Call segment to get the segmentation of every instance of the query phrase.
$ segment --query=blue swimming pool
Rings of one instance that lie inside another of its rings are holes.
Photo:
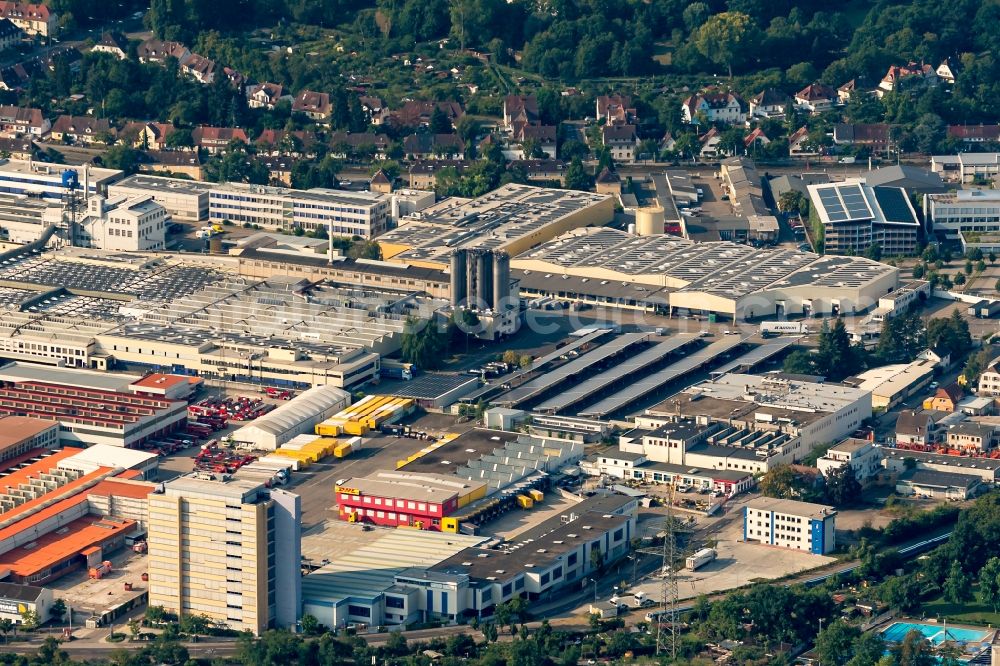
[[[988,630],[976,630],[953,627],[945,627],[939,624],[929,624],[909,622],[896,622],[885,629],[882,633],[884,639],[889,642],[901,642],[909,632],[915,630],[919,632],[936,647],[947,640],[963,643],[973,643],[985,641],[992,632]]]

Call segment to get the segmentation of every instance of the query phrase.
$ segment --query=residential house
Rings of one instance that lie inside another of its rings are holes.
[[[933,396],[924,400],[923,407],[926,409],[950,413],[955,411],[963,395],[962,388],[956,383],[952,383],[946,386],[939,387]]]
[[[143,150],[164,150],[168,148],[166,141],[168,136],[174,132],[176,128],[171,122],[166,123],[134,121],[127,124],[118,134],[119,140],[126,145]]]
[[[384,116],[386,110],[384,102],[381,98],[375,96],[361,95],[359,98],[359,102],[368,122],[373,125],[382,125],[385,119]]]
[[[772,88],[768,88],[749,99],[749,114],[750,118],[766,118],[781,117],[785,115],[791,102],[789,96],[782,91]]]
[[[40,3],[6,2],[0,2],[0,18],[5,18],[10,20],[19,28],[29,35],[37,35],[43,37],[48,37],[54,35],[58,27],[58,17],[47,5]]]
[[[720,151],[721,135],[715,127],[711,127],[708,132],[701,136],[699,140],[701,144],[700,155],[703,157],[715,157],[721,154]]]
[[[524,150],[525,144],[532,142],[550,159],[556,159],[557,143],[557,128],[553,126],[531,125],[518,125],[504,150],[505,158],[512,160],[525,158],[534,159],[530,156],[524,156]]]
[[[292,97],[284,88],[280,83],[263,82],[249,87],[247,90],[247,104],[249,108],[261,108],[269,110],[273,110],[278,103],[285,100],[291,101]]]
[[[78,116],[60,115],[51,126],[51,140],[80,144],[92,144],[110,137],[115,137],[115,130],[107,119],[99,119],[92,116]]]
[[[19,91],[24,89],[30,80],[31,76],[23,64],[19,63],[8,67],[0,68],[0,90],[9,91]]]
[[[51,122],[45,118],[41,110],[37,108],[10,106],[0,106],[0,135],[11,137],[26,135],[33,137],[41,137],[47,134],[51,128]]]
[[[832,109],[838,99],[837,93],[833,88],[822,84],[814,83],[807,86],[795,94],[795,104],[799,109],[807,110],[812,113],[818,113]]]
[[[259,155],[252,158],[253,162],[262,166],[268,171],[269,177],[269,185],[276,186],[292,187],[292,172],[299,159],[284,155]]]
[[[307,90],[303,90],[293,99],[292,108],[293,113],[302,113],[311,119],[322,124],[328,124],[332,116],[332,106],[329,94]]]
[[[435,109],[439,109],[451,123],[453,127],[458,118],[464,114],[464,110],[458,102],[450,101],[435,102],[411,100],[404,103],[400,109],[391,113],[389,118],[392,123],[402,127],[416,128],[429,126]]]
[[[352,157],[372,155],[375,159],[385,159],[391,145],[391,140],[387,134],[336,132],[330,135],[329,143],[331,155],[339,159],[344,159]]]
[[[966,453],[986,453],[995,447],[997,442],[997,432],[993,425],[971,422],[963,422],[949,428],[947,432],[947,444],[949,448]]]
[[[373,175],[369,183],[369,190],[373,192],[379,192],[385,194],[392,194],[393,183],[384,170],[380,169]]]
[[[0,157],[18,160],[30,160],[35,157],[36,147],[32,139],[28,137],[17,138],[5,137],[0,136]]]
[[[945,58],[940,65],[936,68],[935,73],[938,78],[946,83],[951,84],[955,83],[957,74],[959,69],[959,59]]]
[[[661,139],[658,147],[661,152],[670,152],[675,150],[676,146],[676,141],[669,130],[667,130]]]
[[[504,98],[503,107],[503,125],[507,131],[512,132],[526,125],[536,125],[540,123],[537,101],[535,95],[508,95]]]
[[[464,153],[464,144],[459,136],[452,134],[415,134],[404,137],[403,146],[404,152],[412,159],[427,159],[438,157],[456,158],[461,159]]]
[[[43,67],[50,72],[54,72],[56,67],[57,63],[66,67],[71,71],[75,72],[79,71],[81,66],[83,57],[81,52],[77,48],[68,46],[59,46],[49,50],[46,54],[37,58],[29,63],[34,63]]]
[[[619,125],[636,124],[638,120],[636,110],[632,105],[631,96],[614,94],[610,96],[598,96],[596,100],[596,118],[598,122],[604,120],[606,124]]]
[[[9,49],[21,43],[25,34],[23,30],[7,18],[0,18],[0,51]]]
[[[839,123],[834,125],[833,140],[836,145],[857,145],[866,146],[877,152],[887,150],[890,144],[890,125],[883,123],[869,123],[849,124]]]
[[[977,395],[982,396],[1000,397],[1000,356],[991,361],[989,365],[980,375],[978,383]]]
[[[947,129],[947,137],[953,139],[969,144],[994,143],[1000,142],[1000,125],[994,124],[990,125],[950,125]]]
[[[566,163],[561,160],[551,159],[517,159],[509,161],[508,169],[523,169],[528,180],[541,183],[545,183],[562,182],[566,166]]]
[[[317,137],[315,133],[310,131],[291,131],[271,129],[264,129],[255,141],[258,154],[274,156],[282,155],[294,157],[314,157],[316,153]]]
[[[688,123],[697,123],[699,115],[703,115],[708,123],[715,123],[736,124],[745,122],[747,117],[747,106],[739,96],[731,92],[723,93],[700,93],[689,97],[682,102],[682,116],[684,121]]]
[[[808,128],[803,126],[791,134],[789,138],[789,154],[792,156],[814,156],[820,154],[820,149],[810,140]]]
[[[175,58],[180,65],[184,63],[193,56],[188,48],[177,42],[160,40],[153,37],[142,42],[137,48],[137,55],[140,61],[144,63],[156,63],[161,64],[165,63],[168,58]]]
[[[927,360],[933,362],[936,371],[946,370],[951,364],[951,355],[949,350],[939,344],[937,347],[924,350],[917,355],[917,360]]]
[[[595,180],[596,190],[597,194],[602,194],[621,195],[621,182],[620,178],[616,173],[605,167],[598,175]]]
[[[103,32],[100,40],[93,46],[92,51],[102,53],[107,53],[125,61],[129,56],[129,43],[124,34],[116,31]]]
[[[408,171],[408,188],[422,190],[434,190],[437,174],[443,169],[449,168],[455,170],[460,176],[466,165],[460,160],[425,160],[412,163]]]
[[[897,419],[895,433],[896,444],[907,446],[928,446],[934,443],[936,439],[935,434],[936,424],[932,414],[926,411],[908,410],[902,410]]]
[[[181,72],[190,76],[199,82],[205,84],[210,84],[214,82],[216,74],[217,65],[215,61],[198,54],[193,54],[180,65]]]
[[[192,133],[193,142],[196,146],[214,154],[225,152],[231,142],[236,141],[249,145],[249,140],[245,131],[240,128],[232,128],[199,126]]]
[[[837,96],[839,104],[847,104],[853,95],[859,92],[858,89],[858,84],[856,79],[852,79],[838,87],[837,92]]]
[[[865,439],[849,438],[829,448],[824,456],[818,459],[816,466],[827,477],[832,471],[847,466],[853,471],[855,477],[859,483],[864,484],[878,475],[882,468],[881,462],[882,458],[880,448],[875,446],[873,442]]]
[[[634,162],[638,140],[635,125],[619,125],[615,124],[602,126],[602,136],[603,146],[609,150],[614,161],[619,162]]]
[[[936,72],[929,64],[910,62],[906,65],[896,65],[890,66],[887,72],[878,85],[876,93],[880,98],[888,92],[898,91],[905,82],[916,81],[924,81],[932,84],[936,82]]]
[[[197,151],[180,151],[168,150],[166,151],[148,151],[144,152],[145,160],[139,165],[140,171],[170,175],[182,175],[187,176],[194,180],[203,180],[202,162]]]
[[[747,150],[751,150],[756,146],[765,146],[769,144],[770,140],[766,135],[762,129],[758,127],[751,131],[748,135],[744,137],[744,146]]]

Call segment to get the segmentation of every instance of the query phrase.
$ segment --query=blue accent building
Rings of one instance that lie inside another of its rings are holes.
[[[805,551],[817,554],[827,554],[836,548],[835,526],[836,512],[832,507],[799,501],[761,497],[748,503],[744,510],[744,541],[761,543],[767,545]]]

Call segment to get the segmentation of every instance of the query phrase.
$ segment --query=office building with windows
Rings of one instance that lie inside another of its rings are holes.
[[[871,186],[862,179],[850,179],[844,182],[812,184],[807,186],[812,205],[823,227],[823,242],[827,254],[864,254],[872,245],[879,245],[884,256],[908,256],[917,253],[919,222],[905,190],[897,187]]]
[[[924,200],[924,216],[930,231],[943,240],[958,240],[960,236],[968,237],[1000,233],[1000,191],[992,190],[958,190],[960,191],[938,194],[928,194]]]
[[[269,628],[294,626],[299,617],[301,606],[301,509],[299,496],[279,489],[269,489],[259,483],[243,480],[220,481],[189,475],[167,482],[162,491],[149,496],[148,544],[149,604],[179,615],[202,614],[235,630],[259,634]]]
[[[236,183],[227,183],[209,192],[209,219],[212,223],[255,224],[267,229],[291,231],[298,227],[308,232],[321,228],[335,236],[356,236],[372,238],[386,231],[391,219],[392,197],[381,193],[323,189],[302,190]]]
[[[832,507],[800,501],[761,497],[748,503],[744,510],[744,540],[791,549],[802,550],[815,554],[825,554],[835,549],[835,524],[836,512]]]

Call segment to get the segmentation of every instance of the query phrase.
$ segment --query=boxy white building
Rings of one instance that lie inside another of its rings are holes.
[[[744,510],[744,540],[817,554],[825,554],[835,549],[835,525],[836,511],[828,506],[792,500],[761,497],[748,503]]]
[[[332,416],[350,404],[351,398],[348,392],[332,386],[320,385],[306,391],[290,401],[233,433],[233,441],[253,449],[273,450],[300,434],[312,432],[316,424]]]

